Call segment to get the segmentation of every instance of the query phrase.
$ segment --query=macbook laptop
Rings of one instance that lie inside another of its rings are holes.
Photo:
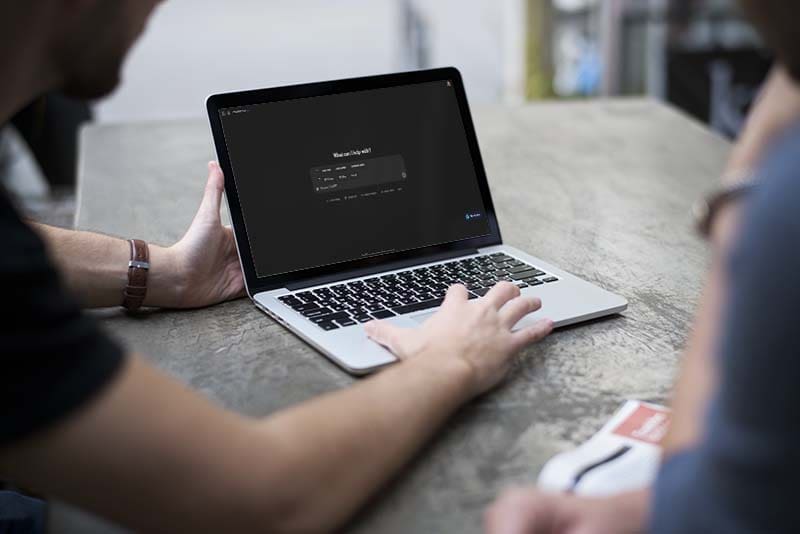
[[[557,327],[623,311],[627,300],[587,282],[535,256],[503,244],[461,77],[454,67],[413,72],[214,95],[206,103],[218,158],[225,175],[225,190],[247,292],[256,306],[352,374],[365,374],[397,360],[389,351],[368,339],[361,325],[376,318],[408,327],[416,326],[437,310],[449,286],[458,282],[466,286],[472,298],[481,298],[499,280],[517,283],[523,295],[541,297],[544,307],[521,321],[518,328],[540,317],[551,317]]]

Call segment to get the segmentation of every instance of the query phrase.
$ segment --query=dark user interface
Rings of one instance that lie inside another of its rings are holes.
[[[257,275],[261,277],[488,235],[489,230],[454,87],[443,81],[222,109],[220,115]]]

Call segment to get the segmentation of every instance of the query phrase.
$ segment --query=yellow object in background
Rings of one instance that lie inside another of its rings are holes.
[[[526,21],[527,33],[526,56],[526,73],[525,96],[527,100],[535,100],[553,97],[554,95],[552,82],[553,78],[553,72],[551,46],[552,14],[552,6],[550,0],[526,0]]]

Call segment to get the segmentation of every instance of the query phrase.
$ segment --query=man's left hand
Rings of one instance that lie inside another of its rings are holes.
[[[176,284],[172,298],[162,306],[178,308],[193,308],[207,306],[244,296],[244,284],[232,229],[222,225],[220,214],[221,199],[224,188],[224,176],[217,162],[209,162],[209,175],[202,201],[191,225],[182,239],[167,249],[168,255]]]

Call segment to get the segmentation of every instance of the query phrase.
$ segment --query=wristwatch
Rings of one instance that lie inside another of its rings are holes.
[[[128,265],[128,281],[123,293],[123,301],[122,306],[131,311],[136,310],[141,307],[146,295],[148,272],[150,267],[149,258],[149,249],[147,243],[141,240],[135,239],[129,240],[131,253]]]
[[[714,220],[720,209],[726,204],[749,194],[758,187],[751,172],[738,174],[736,179],[732,180],[726,180],[730,183],[698,200],[692,205],[692,213],[695,220],[696,228],[702,237],[709,238]]]

